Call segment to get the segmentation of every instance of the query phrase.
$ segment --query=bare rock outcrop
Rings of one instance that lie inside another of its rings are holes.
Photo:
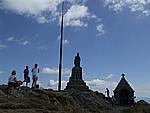
[[[44,90],[36,89],[31,89],[23,86],[21,90],[18,90],[12,89],[7,86],[3,85],[4,86],[0,86],[0,112],[7,113],[53,113],[108,113],[106,112],[112,110],[111,105],[106,99],[105,101],[104,95],[100,93],[91,91],[74,91],[76,90],[69,91],[65,91],[59,92],[50,90],[42,89]]]

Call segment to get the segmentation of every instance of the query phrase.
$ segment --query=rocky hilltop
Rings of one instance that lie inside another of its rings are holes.
[[[33,89],[26,87],[22,87],[21,90],[17,90],[10,88],[6,85],[1,85],[0,88],[0,113],[150,113],[150,105],[144,101],[138,101],[135,107],[126,107],[116,106],[112,107],[110,102],[106,99],[102,93],[90,91],[75,91],[77,90],[63,91],[59,92],[48,89]]]
[[[104,99],[104,95],[100,93],[91,91],[78,91],[70,91],[64,92],[66,91],[58,92],[54,91],[45,89],[31,89],[23,86],[21,90],[10,89],[8,86],[4,85],[1,85],[3,86],[0,86],[0,113],[106,113],[112,110],[111,105],[108,101]]]

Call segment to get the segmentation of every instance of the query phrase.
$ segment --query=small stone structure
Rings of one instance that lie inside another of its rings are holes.
[[[125,76],[126,75],[122,74],[122,77],[119,83],[115,89],[114,92],[114,96],[118,104],[118,105],[125,106],[129,106],[131,102],[131,101],[134,97],[134,91],[129,84],[125,78]]]
[[[82,67],[80,67],[80,62],[81,60],[78,52],[77,55],[74,60],[74,67],[72,69],[71,78],[70,76],[69,82],[68,82],[65,90],[71,90],[72,89],[82,91],[88,91],[89,89],[88,85],[87,87],[86,84],[83,80],[82,75]]]

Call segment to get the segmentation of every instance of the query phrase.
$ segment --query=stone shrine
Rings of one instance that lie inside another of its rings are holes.
[[[70,76],[69,82],[68,82],[65,90],[71,90],[72,89],[82,91],[89,90],[89,87],[85,85],[87,84],[83,81],[82,74],[82,67],[80,67],[80,64],[81,60],[78,52],[77,55],[74,60],[74,67],[72,69],[71,78]]]

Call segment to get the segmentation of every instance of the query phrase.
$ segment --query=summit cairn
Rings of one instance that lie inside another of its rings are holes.
[[[87,87],[86,84],[83,80],[82,75],[82,67],[80,67],[80,64],[81,60],[78,52],[77,55],[74,60],[74,67],[72,69],[71,78],[70,76],[69,82],[68,82],[65,90],[71,90],[72,89],[82,91],[88,91],[89,89],[88,85]]]

